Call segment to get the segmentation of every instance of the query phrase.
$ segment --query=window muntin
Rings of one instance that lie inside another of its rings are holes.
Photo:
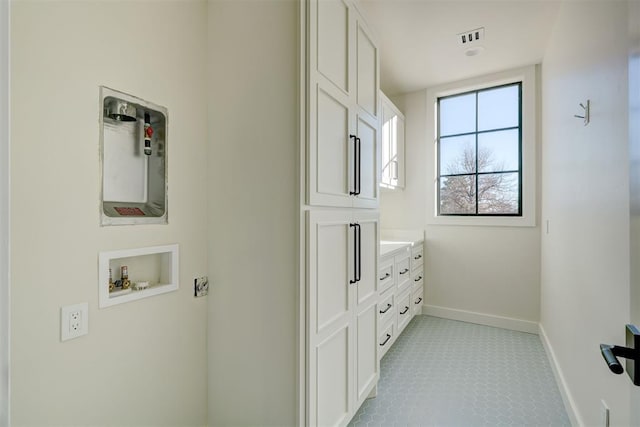
[[[437,125],[438,195],[438,216],[522,216],[522,83],[518,82],[439,98],[437,103],[438,113]]]

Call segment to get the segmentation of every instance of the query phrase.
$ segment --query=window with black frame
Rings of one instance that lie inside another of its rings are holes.
[[[438,215],[477,216],[522,216],[522,86],[520,82],[511,84],[482,89],[438,98],[438,137],[437,141],[438,177]]]

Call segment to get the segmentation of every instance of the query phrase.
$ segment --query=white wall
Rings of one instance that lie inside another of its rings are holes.
[[[435,225],[429,223],[429,211],[434,205],[428,199],[428,194],[433,192],[426,186],[433,182],[434,166],[433,155],[426,151],[433,149],[433,120],[428,120],[427,91],[425,90],[392,98],[394,102],[406,116],[406,188],[396,192],[384,191],[381,197],[381,224],[383,229],[425,229],[426,234],[425,283],[425,311],[430,314],[531,331],[536,330],[539,317],[539,247],[539,227],[510,227]]]
[[[11,294],[12,419],[14,426],[29,425],[204,425],[207,421],[207,299],[193,299],[192,278],[207,274],[206,205],[202,186],[206,181],[207,102],[206,93],[206,2],[194,1],[139,2],[15,1],[12,5],[12,103]],[[107,85],[169,108],[169,225],[99,227],[99,85]],[[98,251],[165,244],[180,243],[180,289],[176,292],[104,309],[98,309]],[[89,335],[60,343],[60,306],[84,301],[89,302]]]
[[[550,224],[549,233],[542,234],[541,285],[541,325],[555,354],[559,369],[564,377],[580,423],[586,425],[600,425],[600,399],[604,398],[611,409],[611,425],[629,425],[629,382],[628,377],[611,375],[599,352],[598,343],[624,344],[624,324],[629,322],[629,218],[627,128],[627,2],[597,2],[563,2],[543,62],[543,196],[542,219]],[[587,127],[572,115],[580,113],[579,103],[591,99],[591,122]],[[583,36],[586,28],[589,32],[588,40]]]
[[[9,278],[9,193],[9,62],[9,2],[4,1],[0,3],[0,273],[0,420],[0,426],[8,426],[9,422]]]
[[[209,2],[209,73],[210,177],[208,181],[210,209],[209,227],[210,245],[209,269],[212,286],[209,296],[209,425],[295,425],[297,405],[297,368],[298,248],[298,137],[298,8],[296,0],[232,1],[214,1]]]

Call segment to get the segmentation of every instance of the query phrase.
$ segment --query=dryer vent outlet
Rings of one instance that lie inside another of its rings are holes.
[[[470,30],[457,34],[457,41],[459,46],[464,47],[474,46],[481,43],[478,42],[484,41],[485,35],[485,31],[484,27]]]

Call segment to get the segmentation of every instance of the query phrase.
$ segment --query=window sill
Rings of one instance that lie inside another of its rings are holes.
[[[536,227],[536,223],[535,218],[525,216],[517,217],[495,217],[455,216],[433,216],[426,221],[430,225],[470,226],[485,226],[508,227]]]

